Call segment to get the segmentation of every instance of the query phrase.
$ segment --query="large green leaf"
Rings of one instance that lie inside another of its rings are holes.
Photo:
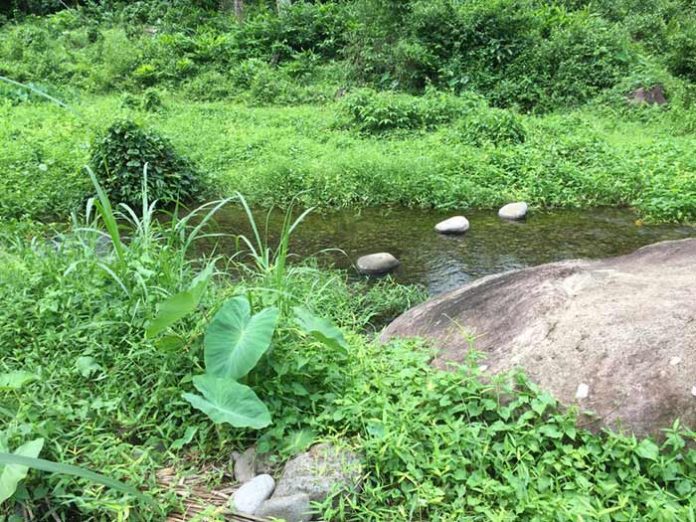
[[[251,388],[236,382],[228,378],[220,378],[209,375],[200,375],[193,378],[194,385],[203,396],[187,393],[183,393],[183,398],[196,408],[206,413],[211,420],[216,423],[227,423],[239,428],[251,428],[258,429],[268,426],[271,422],[271,417],[267,408]]]
[[[170,297],[161,303],[157,314],[150,324],[145,334],[149,338],[153,338],[173,324],[194,311],[198,305],[203,294],[211,277],[214,266],[211,262],[194,280],[189,289],[178,293]]]
[[[347,349],[348,345],[341,331],[328,320],[314,315],[306,309],[301,307],[295,307],[294,310],[297,324],[307,333],[311,335],[324,344],[329,346],[333,346]]]
[[[27,475],[29,467],[12,463],[4,463],[0,459],[0,504],[10,498],[16,490],[17,486]],[[36,458],[43,447],[44,440],[40,438],[28,442],[19,447],[14,453],[14,455]],[[6,448],[0,447],[3,452],[1,455],[5,452]]]
[[[205,334],[204,347],[204,354],[206,373],[222,378],[239,379],[245,376],[252,370],[269,347],[278,317],[278,310],[274,308],[267,308],[252,316],[249,301],[244,297],[240,296],[232,299],[225,303],[212,321]]]
[[[0,374],[0,389],[10,389],[15,390],[19,389],[26,384],[36,379],[36,375],[22,370],[18,370]]]

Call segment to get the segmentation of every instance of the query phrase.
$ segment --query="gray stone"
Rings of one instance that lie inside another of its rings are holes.
[[[257,476],[251,480],[243,484],[239,489],[235,491],[230,501],[231,508],[240,513],[249,515],[253,515],[260,507],[271,495],[275,486],[275,481],[270,475],[264,474]]]
[[[528,205],[524,202],[516,202],[507,204],[498,210],[498,214],[500,218],[512,220],[519,220],[525,218],[528,210]]]
[[[339,449],[329,444],[321,444],[313,447],[307,452],[299,455],[287,463],[278,484],[275,495],[279,497],[295,495],[301,493],[307,494],[311,500],[320,502],[326,499],[330,494],[351,489],[358,485],[361,473],[360,459],[351,451]]]
[[[256,465],[257,456],[255,447],[252,446],[246,450],[241,454],[236,454],[234,457],[234,479],[241,483],[250,481],[255,477],[257,472]]]
[[[653,105],[663,105],[667,103],[663,87],[660,85],[655,85],[647,89],[643,87],[637,89],[628,96],[629,103],[638,105],[642,104]]]
[[[467,218],[463,216],[454,216],[439,223],[435,226],[435,230],[439,233],[444,234],[463,234],[470,229],[470,224]]]
[[[383,252],[384,253],[377,253],[360,257],[357,261],[357,268],[362,274],[369,275],[379,275],[389,273],[400,265],[399,261],[391,254]]]
[[[307,522],[311,520],[313,516],[310,504],[310,497],[304,493],[299,493],[294,495],[279,497],[274,495],[272,498],[264,502],[260,508],[256,511],[255,515],[259,517],[272,518],[283,520],[286,522]]]
[[[419,337],[427,339],[441,351],[432,363],[443,369],[453,362],[464,362],[472,347],[484,354],[489,373],[498,373],[521,367],[534,382],[567,405],[578,404],[597,415],[593,420],[583,419],[583,423],[593,428],[611,428],[636,434],[661,436],[661,429],[670,427],[676,417],[687,427],[696,428],[696,410],[691,392],[696,371],[696,238],[652,244],[628,255],[598,261],[570,260],[488,276],[430,300],[405,313],[386,328],[380,337],[384,341],[393,337]],[[580,383],[587,385],[587,397],[584,388],[578,393]]]

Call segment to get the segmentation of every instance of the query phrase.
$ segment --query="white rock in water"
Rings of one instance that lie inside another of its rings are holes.
[[[385,274],[393,270],[399,266],[400,262],[392,255],[386,252],[382,252],[360,257],[357,261],[357,268],[362,274],[371,275],[376,275]]]
[[[670,358],[669,364],[672,366],[676,366],[681,363],[681,358],[677,356]]]
[[[253,515],[260,507],[271,495],[275,487],[275,481],[270,475],[262,474],[243,484],[233,495],[230,502],[233,509],[237,512],[249,515]]]
[[[444,234],[464,234],[470,228],[470,224],[467,218],[463,216],[454,216],[439,223],[435,226],[435,230],[439,233]]]
[[[587,398],[589,395],[589,387],[586,383],[582,383],[578,386],[575,397],[579,400]]]
[[[519,220],[525,218],[528,210],[528,206],[526,202],[514,202],[516,203],[511,203],[504,206],[499,210],[498,214],[500,218],[512,220]]]

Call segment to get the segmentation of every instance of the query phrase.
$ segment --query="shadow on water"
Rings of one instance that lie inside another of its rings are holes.
[[[696,227],[681,225],[638,225],[635,214],[625,209],[598,209],[579,211],[532,212],[524,222],[510,222],[499,219],[495,211],[470,211],[465,214],[471,223],[471,229],[463,236],[442,236],[433,231],[434,224],[454,214],[434,211],[403,209],[366,209],[359,211],[343,211],[326,214],[311,213],[294,233],[291,242],[291,252],[300,259],[317,255],[321,265],[347,269],[355,274],[354,263],[359,256],[387,250],[402,262],[394,277],[398,282],[423,284],[431,295],[441,293],[488,274],[572,258],[601,258],[629,253],[644,245],[666,240],[696,237]],[[246,217],[241,208],[229,205],[216,215],[218,231],[227,234],[250,234],[250,229]],[[269,222],[269,235],[274,243],[282,224],[283,212],[272,212]],[[223,239],[217,252],[230,255],[236,251],[234,239]],[[256,218],[261,228],[265,222],[265,213],[259,212]],[[344,252],[321,252],[328,249],[339,249]],[[202,250],[212,245],[199,245]]]

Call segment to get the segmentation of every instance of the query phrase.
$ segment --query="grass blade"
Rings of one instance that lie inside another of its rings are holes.
[[[18,465],[35,469],[51,473],[55,473],[79,477],[105,486],[123,493],[129,494],[143,501],[153,504],[153,500],[133,487],[122,482],[73,465],[55,462],[39,458],[27,457],[8,453],[0,452],[0,464],[7,465]]]

